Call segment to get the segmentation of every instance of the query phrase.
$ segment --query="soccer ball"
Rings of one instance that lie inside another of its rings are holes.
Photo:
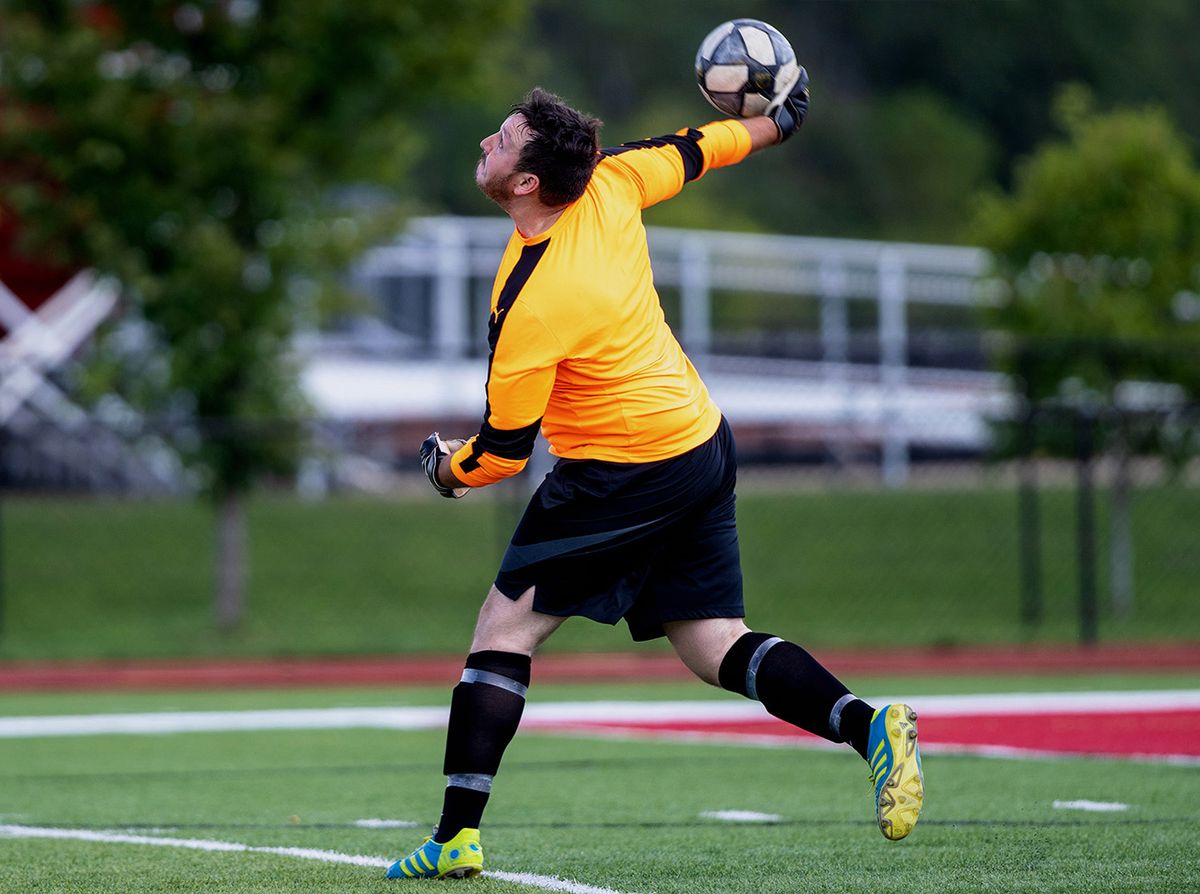
[[[755,19],[737,19],[721,24],[711,31],[699,47],[695,62],[696,76],[701,93],[719,111],[737,117],[752,117],[763,114],[779,89],[789,89],[798,75],[799,67],[793,50],[786,38],[771,25]]]

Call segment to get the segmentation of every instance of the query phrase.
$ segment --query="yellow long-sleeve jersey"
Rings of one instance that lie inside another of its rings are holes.
[[[544,233],[528,239],[515,229],[504,253],[492,290],[486,407],[481,431],[452,457],[452,472],[463,483],[481,487],[520,472],[531,453],[539,426],[557,457],[641,463],[675,457],[707,441],[720,423],[720,411],[666,323],[653,280],[641,210],[674,195],[711,168],[740,162],[752,148],[748,130],[735,119],[604,150],[584,194]]]

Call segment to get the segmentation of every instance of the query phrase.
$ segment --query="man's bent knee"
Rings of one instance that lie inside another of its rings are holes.
[[[566,619],[533,611],[534,589],[530,588],[516,600],[510,599],[493,586],[490,590],[480,611],[470,651],[496,650],[531,655]]]
[[[719,668],[724,657],[735,642],[749,630],[742,618],[711,618],[670,622],[663,625],[667,635],[676,652],[687,667],[701,679],[714,686],[719,686]]]

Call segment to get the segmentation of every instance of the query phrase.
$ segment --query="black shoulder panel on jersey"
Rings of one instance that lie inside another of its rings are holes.
[[[547,239],[539,243],[524,246],[518,259],[506,280],[497,301],[497,307],[490,320],[488,332],[488,342],[491,355],[489,359],[489,370],[501,329],[506,315],[530,277],[552,240]]]
[[[460,463],[463,470],[469,472],[477,468],[484,452],[507,459],[523,459],[531,455],[541,419],[528,426],[511,431],[497,429],[490,424],[490,401],[487,401],[480,433],[473,443],[471,454]],[[524,246],[516,263],[505,281],[497,301],[497,306],[489,322],[488,333],[489,354],[487,383],[490,383],[490,372],[501,330],[508,313],[550,244],[550,238],[539,243]],[[488,392],[485,383],[485,397]]]
[[[703,170],[703,154],[698,145],[699,140],[703,138],[703,133],[696,128],[690,128],[685,135],[674,134],[626,143],[616,147],[602,149],[601,154],[605,156],[613,156],[638,149],[657,148],[668,145],[674,146],[679,152],[683,161],[685,182],[691,181],[697,178]]]

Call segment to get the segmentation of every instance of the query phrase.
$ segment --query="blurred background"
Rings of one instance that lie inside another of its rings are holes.
[[[764,19],[787,35],[812,76],[812,112],[797,140],[697,182],[645,215],[664,312],[737,431],[742,469],[739,511],[751,623],[820,647],[874,646],[874,621],[901,603],[922,609],[912,647],[1200,641],[1200,94],[1200,7],[1188,0],[803,0],[567,2],[563,0],[197,0],[189,2],[0,1],[0,660],[459,652],[524,501],[550,463],[542,444],[523,476],[450,505],[428,491],[415,456],[428,431],[469,436],[482,419],[488,293],[511,224],[473,186],[478,144],[535,83],[603,119],[606,146],[715,119],[694,84],[694,50],[712,27],[738,15]],[[568,624],[547,649],[626,649],[624,630]]]

